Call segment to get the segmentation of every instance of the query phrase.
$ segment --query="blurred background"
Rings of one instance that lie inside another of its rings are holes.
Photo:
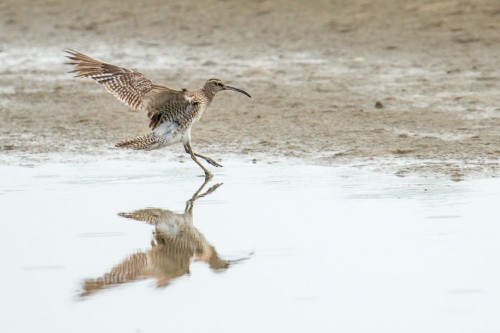
[[[252,159],[262,154],[304,158],[320,163],[366,162],[373,158],[419,159],[403,167],[388,163],[392,171],[401,175],[415,172],[447,174],[458,179],[469,173],[497,173],[499,110],[498,102],[500,3],[494,0],[406,1],[396,0],[358,1],[144,1],[5,1],[0,2],[0,101],[2,150],[8,153],[66,151],[93,153],[112,148],[112,142],[147,132],[145,115],[123,111],[127,109],[91,81],[73,79],[64,63],[64,49],[71,48],[117,65],[133,68],[170,87],[196,89],[213,76],[249,91],[255,97],[250,101],[227,95],[216,100],[193,133],[193,141],[207,151],[250,154]],[[450,161],[445,168],[423,160]]]

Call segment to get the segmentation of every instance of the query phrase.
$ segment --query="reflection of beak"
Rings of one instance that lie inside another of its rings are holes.
[[[233,87],[225,85],[223,86],[224,90],[231,90],[239,92],[246,95],[247,96],[251,98],[251,95],[244,91],[240,89]]]

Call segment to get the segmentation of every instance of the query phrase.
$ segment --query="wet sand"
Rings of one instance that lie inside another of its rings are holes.
[[[442,1],[424,0],[406,3],[396,0],[362,1],[276,1],[236,2],[150,1],[144,4],[132,1],[45,1],[41,2],[5,0],[0,3],[0,158],[4,162],[14,158],[43,160],[46,153],[111,154],[114,143],[147,132],[146,115],[131,112],[93,82],[73,79],[64,65],[63,49],[72,48],[112,63],[137,69],[156,81],[175,88],[197,89],[209,77],[218,77],[251,93],[254,99],[228,93],[218,96],[193,132],[193,146],[219,160],[230,154],[244,155],[245,159],[295,158],[312,163],[331,165],[348,164],[383,170],[402,176],[415,173],[459,180],[469,176],[494,177],[499,173],[500,123],[498,55],[500,51],[500,5],[497,0],[463,1]],[[181,146],[168,149],[175,159],[184,159]]]

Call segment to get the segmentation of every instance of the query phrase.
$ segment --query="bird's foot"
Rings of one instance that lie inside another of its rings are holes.
[[[222,185],[224,184],[222,183],[218,183],[212,186],[206,191],[204,195],[207,195],[213,193],[216,189]]]
[[[212,165],[213,166],[217,167],[221,167],[223,166],[211,158],[207,157],[206,159],[205,157],[206,162]]]

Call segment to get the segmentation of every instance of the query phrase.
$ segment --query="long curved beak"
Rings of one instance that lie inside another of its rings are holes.
[[[247,96],[251,98],[251,95],[246,92],[243,90],[233,87],[225,85],[224,86],[224,90],[231,90],[239,92],[246,95]]]

